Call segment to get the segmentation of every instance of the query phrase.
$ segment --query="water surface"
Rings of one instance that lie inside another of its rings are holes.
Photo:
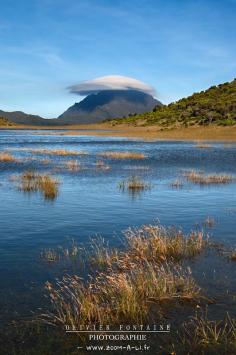
[[[202,229],[204,220],[209,216],[216,221],[215,225],[207,230],[215,241],[224,243],[230,247],[236,246],[236,205],[235,182],[226,185],[200,186],[187,182],[182,176],[184,171],[192,169],[202,170],[207,173],[225,173],[236,177],[236,145],[222,142],[210,142],[210,148],[198,149],[195,142],[166,141],[146,142],[133,139],[89,136],[63,136],[37,131],[5,131],[0,131],[0,151],[8,151],[22,161],[16,163],[0,163],[0,277],[1,281],[0,300],[0,317],[1,322],[16,318],[30,317],[31,313],[45,304],[43,284],[47,281],[62,275],[63,267],[46,266],[39,257],[42,249],[66,244],[71,237],[80,243],[88,243],[90,237],[99,234],[108,239],[112,245],[118,245],[122,231],[131,226],[136,226],[157,221],[166,226],[174,225],[188,232],[193,229]],[[212,257],[199,262],[196,272],[201,282],[215,294],[222,292],[227,288],[234,293],[235,265]],[[39,193],[27,194],[19,190],[11,177],[27,170],[33,170],[52,174],[60,179],[59,196],[53,201],[46,201]],[[119,189],[119,182],[135,175],[151,184],[152,188],[135,195]],[[118,160],[98,157],[98,154],[106,151],[128,151],[144,153],[147,158],[138,160]],[[71,156],[53,156],[45,154],[36,154],[21,148],[36,149],[66,149],[75,151],[86,151],[87,155]],[[82,167],[79,171],[70,171],[65,168],[65,162],[76,158]],[[178,178],[183,179],[184,185],[179,189],[171,188],[171,183]],[[100,158],[111,168],[107,170],[97,169],[96,163]],[[46,165],[41,159],[51,159]],[[210,277],[202,280],[203,273]],[[33,156],[35,160],[27,159]],[[224,278],[227,270],[227,280]]]

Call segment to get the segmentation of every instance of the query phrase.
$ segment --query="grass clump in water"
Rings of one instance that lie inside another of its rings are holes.
[[[17,160],[16,158],[9,153],[5,152],[0,152],[0,162],[16,162]]]
[[[227,314],[224,320],[209,320],[207,312],[202,315],[196,314],[196,316],[192,317],[190,321],[183,324],[183,327],[179,334],[179,341],[176,345],[173,345],[173,353],[177,354],[181,353],[188,354],[235,354],[236,352],[236,319],[232,318]]]
[[[190,268],[185,268],[178,263],[182,259],[191,257],[200,253],[206,245],[201,233],[191,233],[188,237],[184,237],[182,233],[164,229],[163,227],[150,225],[135,229],[129,229],[125,233],[125,250],[111,249],[102,238],[92,243],[92,247],[88,255],[96,272],[87,282],[77,276],[65,276],[54,285],[48,282],[46,286],[50,296],[54,311],[44,316],[47,321],[54,324],[75,326],[75,328],[82,324],[96,323],[105,324],[122,324],[119,322],[142,322],[148,320],[150,316],[150,309],[155,305],[158,314],[163,302],[186,302],[199,300],[201,296],[200,289],[193,279]],[[102,270],[96,269],[96,266],[102,267]]]
[[[233,250],[230,254],[230,258],[231,260],[236,262],[236,250]]]
[[[195,184],[203,185],[218,184],[225,184],[230,183],[233,181],[233,177],[229,175],[223,175],[217,174],[205,175],[204,173],[193,170],[188,172],[187,172],[184,174],[187,180]]]
[[[189,235],[185,236],[182,232],[172,228],[168,229],[158,225],[145,225],[140,228],[130,228],[125,232],[125,236],[128,247],[128,249],[133,257],[137,258],[141,258],[149,260],[162,261],[178,261],[184,259],[193,257],[201,253],[205,249],[208,244],[208,236],[204,237],[203,233],[198,231],[196,232],[192,231]]]
[[[35,192],[40,191],[43,195],[45,199],[52,200],[56,198],[58,194],[58,187],[59,181],[56,179],[48,175],[41,175],[31,171],[27,171],[20,176],[19,183],[19,189],[25,192]]]
[[[20,150],[27,151],[38,154],[56,155],[61,156],[66,156],[79,155],[83,155],[88,154],[84,151],[77,151],[62,149],[51,149],[37,148],[31,149],[25,148],[21,148],[17,150]]]
[[[195,231],[186,236],[182,232],[172,228],[167,229],[159,225],[145,225],[139,228],[130,228],[124,232],[123,243],[126,249],[119,251],[116,249],[109,249],[103,238],[97,238],[92,241],[92,251],[89,256],[92,263],[101,266],[105,265],[109,267],[114,263],[119,269],[123,269],[125,270],[131,268],[137,261],[142,262],[152,262],[156,264],[160,264],[164,262],[179,262],[182,260],[194,257],[202,253],[207,247],[209,245],[208,236],[204,236],[203,232]]]
[[[103,152],[99,154],[99,155],[106,158],[119,159],[144,159],[146,158],[145,154],[136,152]]]
[[[130,190],[135,191],[149,189],[151,188],[151,184],[149,183],[147,183],[136,176],[132,176],[126,180],[121,181],[118,185],[121,190]]]
[[[84,249],[80,248],[75,241],[75,240],[72,239],[70,245],[66,247],[59,246],[55,248],[43,249],[40,254],[41,259],[47,262],[55,262],[61,260],[69,259],[73,260],[77,257],[79,257],[79,253],[81,252],[81,249],[84,253]]]
[[[122,272],[117,272],[111,269],[105,272],[100,272],[87,283],[77,276],[66,276],[54,287],[51,283],[47,283],[46,287],[49,292],[51,301],[54,307],[54,313],[48,315],[50,322],[62,325],[67,325],[78,327],[82,324],[96,323],[105,324],[108,322],[114,324],[120,324],[121,321],[138,322],[146,320],[148,315],[151,304],[160,302],[164,300],[192,298],[198,297],[200,290],[195,283],[190,272],[186,271],[180,267],[169,265],[159,267],[148,263],[141,267],[140,265],[126,273]]]

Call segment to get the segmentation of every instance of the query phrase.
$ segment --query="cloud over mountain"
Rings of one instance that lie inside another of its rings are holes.
[[[74,85],[68,87],[69,92],[83,96],[107,90],[136,90],[154,96],[156,93],[154,88],[149,85],[145,83],[130,77],[128,77],[117,75],[106,76],[97,78],[92,80],[84,81]]]

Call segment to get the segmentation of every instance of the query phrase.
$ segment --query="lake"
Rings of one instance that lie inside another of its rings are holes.
[[[86,245],[91,237],[101,235],[113,245],[119,246],[121,233],[129,227],[158,222],[165,226],[175,226],[187,233],[194,229],[204,229],[216,243],[222,243],[229,248],[236,247],[236,149],[236,143],[210,142],[208,147],[199,148],[195,141],[157,141],[145,142],[135,139],[88,136],[64,136],[53,131],[24,131],[2,130],[0,134],[0,152],[8,152],[19,160],[12,162],[0,162],[0,277],[1,281],[0,298],[0,319],[2,326],[14,319],[30,319],[31,311],[36,312],[45,306],[44,285],[47,280],[52,281],[63,274],[65,265],[46,265],[39,256],[42,250],[68,244],[71,239]],[[235,294],[236,265],[222,257],[211,256],[200,258],[201,262],[193,262],[193,270],[200,284],[207,289],[212,296],[220,296],[227,289],[229,295]],[[40,193],[25,193],[19,190],[13,176],[29,170],[51,174],[59,179],[59,193],[55,200],[45,200]],[[183,173],[193,169],[209,174],[230,174],[233,178],[232,183],[199,186],[186,179]],[[134,193],[120,189],[119,183],[135,175],[150,184],[150,188]],[[145,154],[146,159],[117,159],[99,156],[104,152],[135,152]],[[63,149],[87,153],[76,156],[63,156],[31,151],[35,149]],[[230,297],[227,301],[219,301],[219,313],[228,309],[235,314],[235,304]],[[80,168],[74,171],[67,168],[66,161],[75,159],[80,163]],[[176,189],[171,185],[176,179],[181,180],[184,185]],[[215,220],[212,226],[204,225],[207,217]],[[99,169],[97,160],[102,160],[107,168]]]

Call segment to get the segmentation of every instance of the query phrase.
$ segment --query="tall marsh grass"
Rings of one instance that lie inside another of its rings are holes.
[[[163,300],[190,299],[199,297],[200,290],[192,278],[191,273],[178,266],[172,265],[162,265],[161,267],[147,263],[145,265],[133,269],[128,272],[117,272],[111,269],[105,273],[101,272],[91,279],[86,284],[82,279],[77,276],[66,276],[54,286],[49,281],[46,285],[53,307],[55,313],[47,314],[45,318],[48,322],[55,324],[77,327],[82,324],[96,323],[103,324],[118,324],[122,321],[135,322],[142,322],[148,319],[150,304],[163,302]]]
[[[188,259],[196,256],[200,254],[206,249],[209,244],[208,236],[199,231],[193,231],[188,235],[184,235],[182,231],[179,231],[173,228],[165,228],[159,225],[145,225],[138,228],[129,228],[124,233],[123,241],[124,249],[120,250],[114,249],[110,249],[103,238],[97,238],[92,240],[92,248],[88,256],[93,265],[106,266],[116,265],[120,271],[120,269],[125,270],[131,268],[137,264],[137,262],[152,262],[156,264],[160,264],[164,262],[178,262],[184,259]]]
[[[163,302],[183,302],[195,301],[201,298],[201,292],[192,276],[190,268],[185,268],[178,262],[182,259],[192,257],[202,252],[206,245],[202,234],[193,232],[187,238],[180,232],[175,232],[171,230],[167,230],[160,226],[152,226],[148,225],[137,229],[128,229],[125,233],[124,250],[110,249],[104,239],[100,238],[97,242],[93,242],[90,251],[86,256],[92,264],[93,273],[86,281],[77,276],[65,276],[54,285],[48,282],[46,286],[54,311],[43,316],[45,322],[61,325],[69,325],[75,328],[82,324],[96,323],[105,324],[120,324],[120,322],[144,322],[150,317],[150,309],[154,304],[158,313]]]
[[[58,194],[58,187],[59,183],[58,179],[55,178],[48,175],[41,175],[32,171],[27,171],[20,176],[18,180],[19,180],[19,189],[25,192],[36,192],[38,191],[42,193],[45,199],[52,200],[56,198]]]

